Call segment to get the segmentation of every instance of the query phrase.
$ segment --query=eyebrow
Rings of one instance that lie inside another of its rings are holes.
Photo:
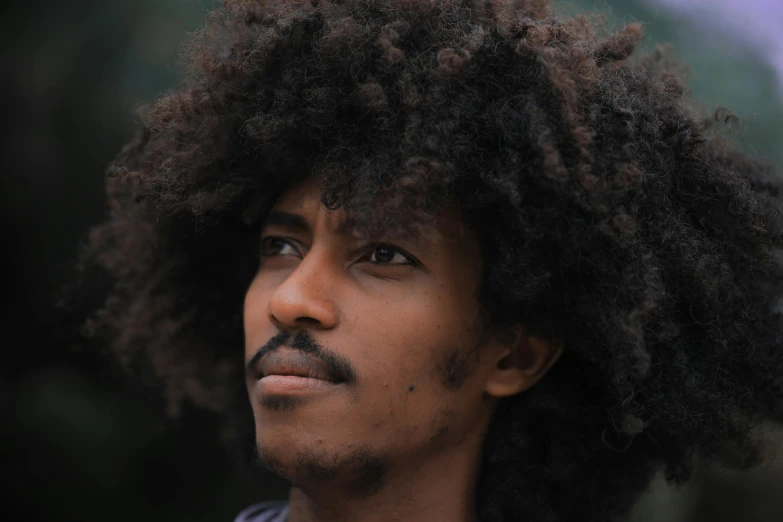
[[[307,234],[311,234],[312,230],[306,219],[301,215],[278,210],[272,210],[269,214],[264,223],[264,228],[271,226],[281,226],[295,229]],[[351,217],[345,217],[337,226],[333,233],[340,235],[350,235],[357,222]],[[423,247],[431,246],[429,241],[425,238],[418,236],[414,237],[405,238]]]
[[[285,227],[297,229],[307,233],[311,233],[311,229],[305,218],[300,215],[281,211],[271,211],[264,223],[264,227],[272,225],[284,226]]]
[[[264,223],[264,227],[272,225],[282,226],[299,230],[306,233],[311,233],[311,228],[306,219],[302,215],[276,210],[272,210]],[[334,231],[337,235],[349,235],[356,223],[352,218],[345,218],[339,224]]]

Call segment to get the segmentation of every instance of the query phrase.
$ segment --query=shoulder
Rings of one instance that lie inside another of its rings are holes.
[[[234,522],[285,522],[287,517],[288,509],[287,503],[278,501],[272,501],[270,502],[264,502],[252,505],[244,510],[235,518]]]

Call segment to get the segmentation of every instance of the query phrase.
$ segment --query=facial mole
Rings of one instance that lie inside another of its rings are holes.
[[[432,438],[434,440],[443,437],[448,431],[448,425],[444,425],[440,427]]]
[[[408,390],[409,388],[409,392],[413,392],[415,388],[415,387],[412,383],[410,386],[409,384]]]

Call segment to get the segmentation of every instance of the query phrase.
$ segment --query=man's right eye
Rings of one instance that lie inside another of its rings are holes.
[[[301,256],[301,253],[293,241],[277,237],[271,236],[263,239],[261,247],[261,257],[287,256]]]

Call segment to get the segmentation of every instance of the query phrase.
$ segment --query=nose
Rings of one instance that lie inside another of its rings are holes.
[[[282,329],[294,329],[306,327],[326,330],[335,328],[339,320],[339,312],[335,301],[334,284],[336,276],[334,269],[330,267],[327,256],[312,249],[302,260],[296,268],[277,288],[270,299],[268,312],[273,323]]]

